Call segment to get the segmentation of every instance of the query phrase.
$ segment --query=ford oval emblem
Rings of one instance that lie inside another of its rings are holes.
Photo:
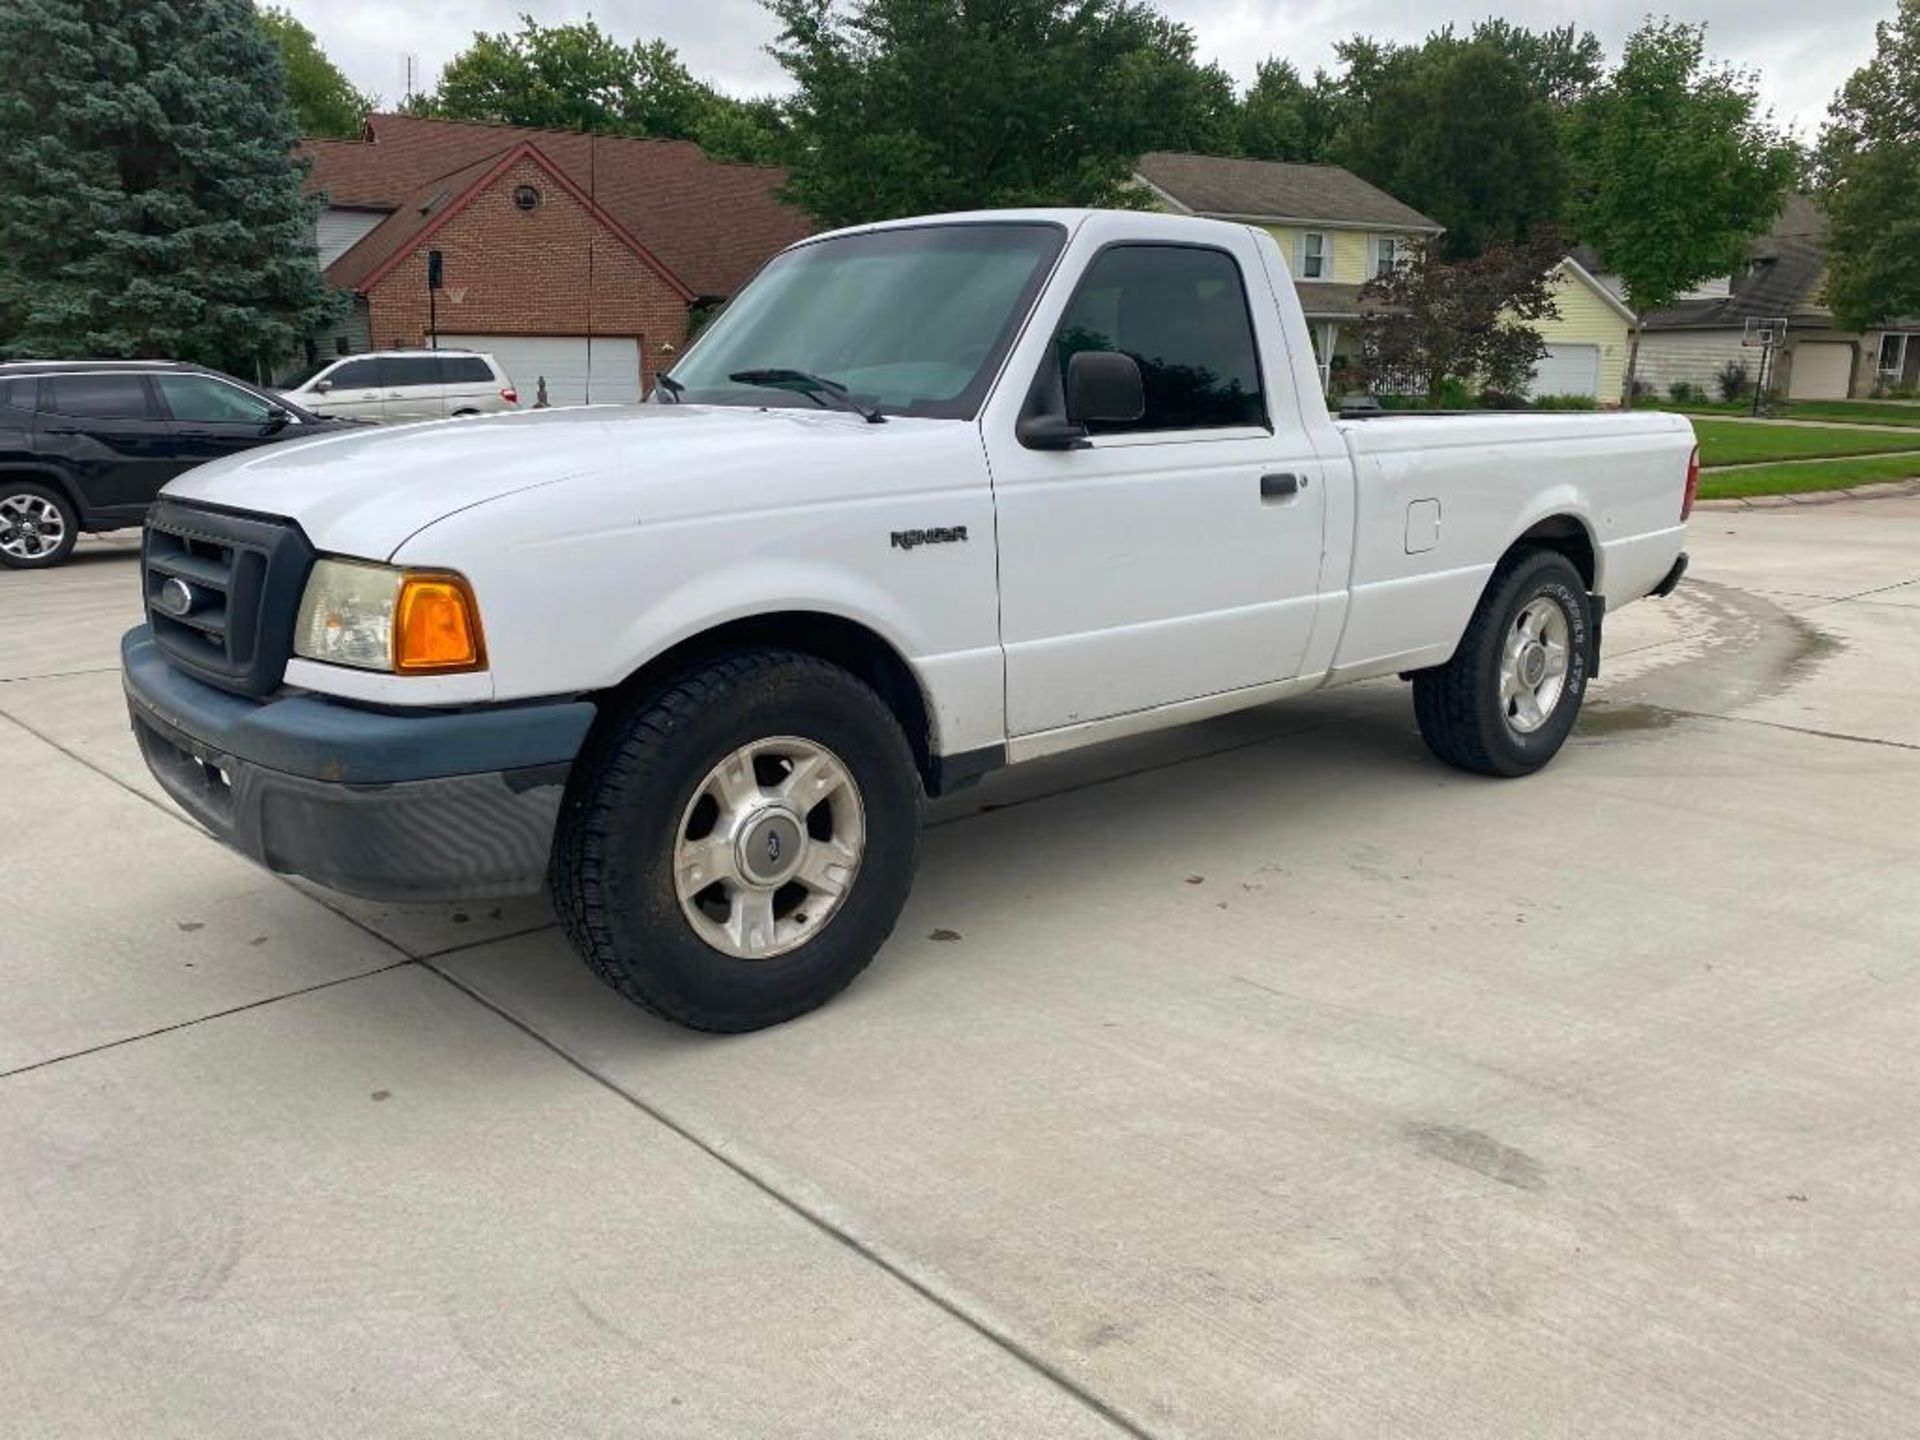
[[[194,610],[200,598],[197,592],[185,581],[177,577],[169,577],[154,597],[154,607],[166,614],[177,618],[186,616]]]

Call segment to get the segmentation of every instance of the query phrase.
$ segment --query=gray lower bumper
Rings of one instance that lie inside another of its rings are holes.
[[[568,772],[596,712],[585,702],[398,714],[333,703],[307,694],[257,703],[201,683],[171,667],[142,626],[122,640],[123,679],[135,735],[152,772],[171,797],[221,841],[279,873],[297,874],[348,894],[388,901],[428,901],[527,893],[540,888]]]

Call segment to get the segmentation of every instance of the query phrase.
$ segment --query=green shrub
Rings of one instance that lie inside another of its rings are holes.
[[[1675,404],[1686,404],[1706,402],[1707,396],[1703,388],[1687,380],[1677,380],[1669,388],[1669,397]]]
[[[1592,396],[1573,394],[1536,396],[1532,402],[1532,407],[1538,410],[1553,411],[1589,411],[1597,409],[1597,400]]]
[[[1730,358],[1721,368],[1714,379],[1721,401],[1729,403],[1740,401],[1750,394],[1753,382],[1744,363]]]
[[[1481,391],[1473,402],[1478,408],[1498,410],[1517,410],[1527,408],[1528,402],[1527,398],[1520,394],[1489,386]]]

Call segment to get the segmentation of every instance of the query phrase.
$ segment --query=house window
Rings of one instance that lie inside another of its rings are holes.
[[[1399,239],[1384,236],[1375,238],[1375,248],[1373,274],[1377,277],[1390,273],[1402,258]]]
[[[1326,257],[1326,235],[1309,232],[1302,235],[1301,250],[1301,277],[1307,279],[1319,279],[1325,277]]]
[[[1920,332],[1890,332],[1882,334],[1877,360],[1878,384],[1882,390],[1906,391],[1920,387]]]

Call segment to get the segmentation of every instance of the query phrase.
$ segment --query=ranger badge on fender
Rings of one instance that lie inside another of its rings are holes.
[[[891,547],[909,551],[921,545],[960,543],[969,540],[966,526],[938,527],[891,532]]]

